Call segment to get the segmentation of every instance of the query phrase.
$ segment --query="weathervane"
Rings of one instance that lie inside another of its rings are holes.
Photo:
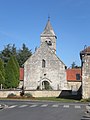
[[[50,15],[48,13],[48,20],[50,20]]]

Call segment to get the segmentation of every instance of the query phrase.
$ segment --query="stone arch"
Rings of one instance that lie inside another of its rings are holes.
[[[42,89],[45,90],[49,90],[50,83],[47,81],[43,81],[42,84]]]
[[[45,81],[50,82],[48,83],[52,83],[52,81],[46,77],[44,77],[43,79],[42,77],[42,82]]]
[[[42,78],[42,90],[51,90],[52,88],[50,83],[52,82],[48,79],[44,78],[43,80]]]

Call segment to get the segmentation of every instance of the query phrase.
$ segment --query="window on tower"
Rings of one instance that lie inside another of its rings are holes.
[[[50,47],[52,44],[52,42],[50,41],[45,41]]]
[[[46,62],[43,58],[42,60],[42,68],[45,68],[46,64]]]
[[[51,47],[52,44],[50,40],[48,43],[48,45],[50,45]]]

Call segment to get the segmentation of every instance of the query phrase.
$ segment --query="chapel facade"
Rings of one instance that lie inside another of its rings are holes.
[[[40,45],[37,49],[27,60],[24,64],[24,88],[27,90],[63,90],[67,89],[66,71],[65,69],[66,67],[65,65],[56,54],[56,41],[57,37],[54,31],[50,22],[50,19],[48,19],[46,26],[40,37],[41,39]]]

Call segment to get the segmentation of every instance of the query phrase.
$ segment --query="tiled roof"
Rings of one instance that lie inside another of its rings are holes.
[[[19,80],[24,80],[24,68],[20,68],[20,76]]]
[[[67,69],[66,72],[66,77],[67,81],[80,81],[78,80],[76,78],[76,74],[80,74],[80,79],[81,81],[81,69],[79,68],[75,68],[71,69]],[[20,68],[20,80],[24,80],[24,68]]]
[[[77,75],[80,75],[80,79],[81,81],[81,69],[79,68],[75,68],[71,69],[67,69],[66,72],[67,81],[78,81],[80,80],[77,80]]]

